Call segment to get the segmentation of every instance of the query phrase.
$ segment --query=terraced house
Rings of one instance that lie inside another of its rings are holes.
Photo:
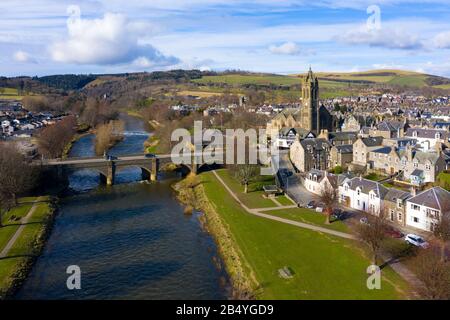
[[[378,215],[382,209],[382,202],[389,190],[381,184],[377,182],[365,179],[361,177],[354,177],[343,182],[339,187],[339,202],[354,209],[367,212],[374,215]]]
[[[406,225],[427,231],[432,231],[434,227],[443,214],[450,214],[450,192],[447,191],[439,187],[436,187],[422,192],[408,199],[406,205],[406,214],[407,216]]]

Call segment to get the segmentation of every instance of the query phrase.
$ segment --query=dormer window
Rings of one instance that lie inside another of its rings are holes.
[[[413,137],[417,137],[417,131],[413,131]]]
[[[441,139],[441,134],[440,133],[436,133],[435,135],[435,139]]]

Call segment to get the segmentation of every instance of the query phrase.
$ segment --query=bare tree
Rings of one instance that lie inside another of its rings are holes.
[[[248,193],[248,186],[251,180],[255,178],[258,173],[258,169],[259,169],[258,165],[250,164],[238,164],[233,166],[231,171],[232,171],[234,176],[239,180],[242,185],[244,185],[244,193]]]
[[[443,261],[435,248],[429,248],[426,250],[420,250],[418,254],[414,259],[413,264],[417,278],[422,281],[424,286],[420,288],[420,292],[425,299],[440,300],[450,299],[450,267],[448,263]]]
[[[122,121],[110,121],[109,123],[98,126],[96,130],[95,146],[95,150],[97,155],[101,155],[108,151],[112,146],[123,138],[124,124]]]
[[[326,216],[326,224],[330,224],[330,216],[332,215],[333,211],[336,206],[338,201],[338,197],[337,190],[330,185],[331,184],[326,183],[322,189],[319,198],[322,203],[323,203],[324,207],[324,212]]]
[[[38,137],[38,143],[41,154],[42,154],[49,158],[56,158],[61,156],[65,148],[72,140],[75,134],[76,128],[76,120],[74,116],[69,116],[56,123],[45,128],[40,131]]]
[[[357,229],[357,232],[360,239],[362,241],[368,245],[371,251],[372,255],[372,262],[375,266],[377,263],[379,254],[381,250],[383,241],[387,237],[385,232],[387,227],[383,210],[379,209],[378,215],[374,215],[367,224],[360,224]]]
[[[434,235],[439,241],[441,245],[441,261],[444,262],[446,261],[446,244],[450,239],[450,212],[443,212],[438,222],[434,227],[433,231]]]
[[[4,143],[6,144],[0,144],[0,192],[2,205],[7,209],[13,206],[17,205],[17,195],[26,191],[33,187],[38,173],[36,168],[29,165],[24,161],[24,157],[19,153],[14,145]]]

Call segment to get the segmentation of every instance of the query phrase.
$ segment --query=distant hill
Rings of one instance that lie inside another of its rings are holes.
[[[412,87],[431,87],[445,89],[450,89],[450,79],[443,77],[414,72],[410,71],[381,69],[383,70],[373,70],[361,72],[342,73],[326,72],[322,72],[316,73],[319,79],[335,82],[370,84],[385,84],[398,85]],[[291,76],[298,77],[303,75],[293,75]]]
[[[442,77],[414,72],[398,70],[373,70],[369,71],[345,73],[325,72],[317,72],[316,74],[322,82],[323,87],[338,87],[347,84],[360,84],[364,85],[377,84],[385,84],[398,85],[412,87],[431,87],[445,89],[450,89],[450,79]],[[232,74],[221,74],[203,77],[195,81],[205,84],[210,83],[221,83],[241,85],[247,84],[266,85],[292,85],[298,83],[298,78],[302,78],[303,74],[283,75],[253,73],[234,73]]]

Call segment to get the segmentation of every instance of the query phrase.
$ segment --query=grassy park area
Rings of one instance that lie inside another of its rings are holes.
[[[232,190],[236,193],[238,197],[247,207],[252,208],[268,208],[277,206],[275,202],[270,199],[263,197],[264,192],[261,188],[265,185],[271,185],[275,184],[273,176],[259,176],[257,180],[250,183],[248,189],[248,193],[244,193],[244,186],[240,184],[238,180],[233,177],[228,170],[223,169],[216,171],[219,175]]]
[[[308,209],[304,208],[294,208],[290,209],[278,210],[271,211],[267,211],[264,213],[296,221],[307,223],[318,226],[327,228],[338,231],[345,232],[349,232],[348,228],[345,223],[339,220],[335,221],[331,220],[332,224],[325,224],[325,215],[321,213],[318,213],[313,210]]]
[[[19,200],[19,205],[2,216],[3,227],[0,227],[0,252],[2,251],[22,225],[24,226],[20,234],[7,253],[5,257],[0,258],[0,299],[3,298],[13,285],[25,277],[27,272],[27,267],[32,259],[39,254],[42,244],[43,237],[52,215],[53,209],[49,198],[45,197],[38,198],[23,198]],[[27,223],[23,224],[20,221],[26,216],[33,206],[35,205],[34,211]],[[34,204],[37,199],[38,201]]]
[[[354,241],[341,238],[255,216],[248,213],[236,202],[212,173],[208,172],[200,175],[204,192],[209,201],[228,230],[244,267],[247,278],[256,279],[255,297],[259,299],[400,299],[405,297],[403,293],[407,287],[406,283],[389,268],[384,268],[381,289],[377,290],[369,290],[366,286],[367,275],[366,270],[370,263],[359,244]],[[281,278],[278,270],[286,267],[291,271],[292,278]],[[306,221],[314,223],[312,216],[303,211]],[[221,248],[223,255],[227,255],[226,248]],[[286,214],[298,214],[287,209]],[[220,172],[220,177],[226,177],[225,172]],[[317,215],[319,217],[323,220],[323,216]]]

